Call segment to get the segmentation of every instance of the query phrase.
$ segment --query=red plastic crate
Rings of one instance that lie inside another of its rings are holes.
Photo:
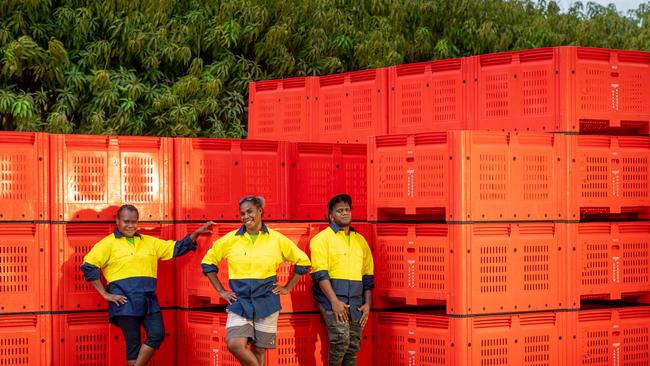
[[[104,312],[57,314],[53,315],[53,366],[93,366],[118,365],[126,363],[125,345],[120,329],[108,323],[108,314]]]
[[[568,218],[574,220],[592,217],[616,218],[614,217],[641,219],[650,218],[650,137],[597,136],[574,136],[566,136],[569,149],[568,157],[569,165]]]
[[[17,315],[0,315],[0,365],[42,366],[51,364],[52,352],[52,315],[19,314]]]
[[[579,307],[579,299],[570,292],[568,270],[568,258],[571,254],[566,245],[566,224],[544,223],[515,223],[509,224],[472,224],[458,225],[436,224],[380,224],[375,226],[376,287],[374,293],[373,308],[387,308],[414,305],[447,304],[447,314],[465,315],[575,308]]]
[[[256,139],[268,139],[290,141],[312,141],[312,132],[311,115],[314,109],[316,77],[299,77],[279,80],[268,80],[249,83],[248,122],[248,137]]]
[[[368,149],[369,169],[369,185],[368,220],[381,221],[395,219],[414,220],[444,220],[453,222],[470,221],[552,220],[564,218],[566,166],[564,162],[565,147],[565,136],[537,133],[520,133],[456,131],[444,133],[430,133],[373,137]]]
[[[302,141],[349,143],[366,143],[369,135],[383,135],[387,133],[387,115],[388,105],[387,82],[387,68],[373,69],[318,77],[315,81],[316,99],[312,116],[314,134],[312,139]]]
[[[344,193],[351,194],[353,201],[353,219],[358,220],[367,220],[367,150],[366,145],[356,144],[297,143],[291,143],[289,157],[290,164],[288,197],[291,217],[292,220],[328,220],[327,207],[328,200],[336,194]]]
[[[374,313],[375,355],[374,365],[380,366],[435,365],[447,366],[464,365],[508,365],[571,366],[575,365],[567,361],[566,336],[567,319],[565,313],[554,313],[550,312],[487,316],[464,318],[451,318],[435,313],[401,313],[381,312]]]
[[[569,269],[574,269],[574,281],[578,288],[578,294],[584,299],[617,299],[635,297],[642,301],[650,301],[650,222],[594,222],[591,223],[568,224],[569,244],[576,253],[577,263],[571,265]]]
[[[481,130],[514,131],[574,131],[560,124],[561,105],[560,100],[560,83],[559,48],[542,48],[540,49],[481,55],[470,58],[473,65],[471,74],[472,86],[469,99],[476,101],[471,108],[476,118],[475,127]]]
[[[322,343],[318,341],[318,334],[320,327],[320,314],[281,314],[278,320],[276,348],[267,351],[266,366],[289,366],[312,365],[318,365],[322,363]]]
[[[650,122],[650,52],[616,50],[580,47],[560,47],[560,77],[563,82],[560,97],[563,103],[561,114],[561,130],[566,131],[593,132],[601,133],[648,134]]]
[[[5,313],[39,312],[51,310],[50,289],[50,258],[51,254],[49,242],[49,235],[50,225],[44,224],[31,224],[1,223],[0,228],[0,314]]]
[[[0,136],[0,176],[2,180],[0,187],[0,221],[32,221],[49,219],[48,179],[49,143],[46,133],[22,133],[1,131]]]
[[[217,313],[190,311],[180,311],[178,314],[178,356],[178,366],[211,366],[215,365],[226,366],[239,366],[240,364],[233,355],[229,352],[226,341],[226,331],[225,327],[226,323],[227,315],[224,311]]]
[[[52,266],[53,270],[52,289],[52,300],[54,310],[61,311],[92,310],[107,309],[108,304],[84,278],[83,273],[80,269],[84,257],[98,241],[113,232],[115,225],[107,224],[55,224],[51,225],[52,235]],[[159,261],[158,266],[157,296],[161,307],[175,306],[175,263],[179,259],[172,259],[168,261]],[[148,224],[142,223],[138,225],[138,233],[165,239],[182,239],[174,237],[174,226],[170,224]]]
[[[172,186],[173,182],[172,167],[172,139],[153,137],[125,137],[78,135],[50,135],[51,171],[51,220],[56,221],[113,221],[118,207],[123,204],[134,204],[140,210],[140,221],[151,221],[172,220]]]
[[[570,345],[570,353],[568,357],[568,365],[646,365],[650,364],[650,307],[633,307],[621,308],[607,308],[584,310],[578,312],[568,313],[570,317],[571,335],[567,338]]]
[[[473,129],[474,120],[470,114],[473,110],[468,107],[470,94],[468,90],[471,63],[469,58],[463,58],[411,64],[390,67],[388,72],[389,94],[388,134],[401,134],[417,132],[431,132],[466,129]]]
[[[220,297],[207,278],[202,273],[200,264],[205,254],[212,246],[215,241],[229,232],[240,228],[238,223],[213,225],[213,236],[203,235],[198,238],[198,250],[188,254],[184,257],[178,259],[177,267],[178,277],[177,287],[179,291],[179,305],[186,308],[196,308],[212,306],[224,306],[228,303]],[[304,275],[288,295],[281,295],[282,312],[295,312],[316,311],[317,307],[312,294],[312,281],[309,275]],[[276,230],[289,238],[308,254],[309,241],[318,231],[317,224],[303,223],[268,223],[269,228]],[[278,268],[278,283],[285,284],[293,273],[292,266],[286,262]],[[226,260],[219,264],[218,278],[224,287],[229,288],[228,281],[228,269]],[[178,235],[195,230],[201,224],[176,224]]]
[[[264,210],[264,218],[276,220],[288,219],[286,208],[286,191],[287,179],[286,175],[287,145],[283,142],[258,140],[241,140],[196,138],[198,139],[175,139],[176,203],[176,218],[183,220],[205,220],[209,219],[235,221],[239,220],[238,202],[241,197],[252,194],[265,196],[266,204]]]

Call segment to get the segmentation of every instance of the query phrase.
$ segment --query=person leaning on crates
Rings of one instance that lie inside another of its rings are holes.
[[[108,303],[109,321],[122,329],[126,343],[126,358],[128,366],[144,366],[161,344],[164,338],[165,331],[160,308],[155,292],[158,261],[175,258],[195,249],[197,237],[203,233],[209,233],[212,222],[207,222],[194,232],[178,241],[160,239],[146,235],[139,234],[137,230],[139,215],[137,208],[131,205],[123,205],[117,211],[115,231],[96,243],[84,258],[81,269],[85,277]],[[145,342],[141,344],[140,328],[143,325],[147,335]],[[106,289],[100,280],[100,269],[108,283]]]
[[[280,233],[268,227],[262,220],[264,200],[261,196],[245,196],[239,202],[240,218],[243,224],[239,229],[228,233],[216,241],[202,260],[202,270],[222,298],[228,302],[226,328],[226,338],[228,349],[243,366],[264,366],[266,350],[276,348],[277,322],[281,308],[279,295],[287,295],[304,274],[308,273],[310,265],[309,257],[292,241]],[[294,274],[285,285],[278,284],[276,274],[279,266],[286,261],[294,264]],[[217,278],[218,264],[223,260],[227,260],[230,291],[226,290]],[[245,347],[252,342],[252,351]]]
[[[360,349],[361,333],[369,318],[371,303],[371,292],[374,287],[374,267],[372,254],[366,240],[351,226],[352,218],[352,198],[346,194],[340,194],[330,199],[327,206],[330,225],[311,239],[310,246],[312,266],[313,292],[327,327],[329,343],[328,366],[349,366],[356,365],[357,353]]]

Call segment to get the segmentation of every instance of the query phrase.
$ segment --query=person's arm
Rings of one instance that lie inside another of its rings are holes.
[[[217,276],[217,272],[207,272],[206,275],[214,288],[216,289],[220,296],[230,304],[237,299],[236,294],[233,292],[225,289],[222,285]]]
[[[127,302],[127,297],[122,295],[112,294],[107,291],[101,281],[98,279],[96,280],[90,281],[91,284],[95,289],[106,301],[111,302],[119,306]]]
[[[107,263],[110,256],[110,245],[104,241],[100,241],[99,243],[95,244],[88,254],[84,258],[82,266],[80,268],[84,275],[85,281],[90,282],[93,287],[106,301],[114,303],[119,306],[127,302],[127,298],[122,295],[110,294],[105,288],[100,279],[100,268],[103,268]]]
[[[308,273],[311,263],[308,256],[291,240],[285,237],[281,237],[280,247],[282,252],[283,259],[294,264],[294,274],[284,286],[276,284],[272,291],[275,294],[279,294],[283,295],[288,294],[299,281],[304,274]]]
[[[220,282],[217,276],[219,270],[218,267],[219,262],[223,259],[223,248],[225,245],[223,238],[216,241],[213,245],[207,252],[201,262],[202,273],[207,276],[210,282],[222,298],[230,304],[238,299],[233,291],[226,290]]]
[[[362,316],[359,321],[359,324],[363,327],[365,326],[368,320],[372,304],[372,290],[374,287],[374,263],[371,252],[365,239],[362,244],[364,253],[362,273],[362,282],[363,286],[364,304],[357,309],[362,312]]]
[[[329,267],[327,246],[322,240],[312,239],[310,246],[312,265],[312,272],[311,276],[314,282],[318,283],[319,287],[332,305],[332,310],[338,322],[347,322],[349,318],[349,305],[346,304],[338,299],[333,289],[329,275]]]
[[[212,233],[211,228],[215,223],[211,221],[208,221],[192,233],[177,241],[171,240],[163,240],[155,238],[155,245],[157,254],[159,259],[164,261],[184,255],[189,252],[196,250],[196,241],[199,235],[206,233]]]

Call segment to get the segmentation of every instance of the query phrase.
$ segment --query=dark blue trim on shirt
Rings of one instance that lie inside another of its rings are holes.
[[[113,233],[116,239],[120,239],[121,238],[126,236],[122,234],[116,226]],[[142,239],[142,236],[138,233],[136,232],[134,235],[135,238],[136,236]]]
[[[310,266],[306,266],[296,265],[294,267],[294,273],[301,275],[304,275],[308,273],[310,268]]]
[[[173,256],[175,258],[183,255],[191,251],[195,251],[197,246],[196,242],[192,242],[190,235],[186,235],[182,240],[176,241],[174,249]]]
[[[363,290],[370,290],[374,289],[374,275],[363,275],[362,278]]]
[[[100,278],[100,272],[98,267],[88,263],[84,262],[81,266],[81,271],[83,272],[85,280],[89,282],[92,281],[99,280]]]
[[[246,232],[246,227],[247,226],[243,225],[236,231],[235,235],[244,235]],[[264,222],[262,225],[260,231],[267,234],[270,232]]]
[[[218,266],[212,264],[208,264],[202,263],[201,265],[203,274],[205,275],[212,272],[217,273],[219,272]]]
[[[313,282],[317,283],[323,280],[329,280],[330,278],[329,274],[327,270],[322,270],[315,272],[311,273],[311,275]]]
[[[339,226],[334,223],[330,223],[329,226],[332,230],[334,233],[338,233],[341,229]],[[356,231],[351,225],[349,228],[350,233],[351,232],[355,232]]]

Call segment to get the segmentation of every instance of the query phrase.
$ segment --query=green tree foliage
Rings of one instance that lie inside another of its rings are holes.
[[[422,61],[502,51],[561,45],[575,45],[627,49],[650,50],[650,3],[641,4],[636,10],[621,15],[614,6],[577,3],[563,13],[554,1],[498,0],[232,0],[203,1],[192,0],[0,0],[0,121],[2,129],[62,133],[181,136],[244,137],[247,117],[247,84],[253,80],[309,75],[320,75]]]

